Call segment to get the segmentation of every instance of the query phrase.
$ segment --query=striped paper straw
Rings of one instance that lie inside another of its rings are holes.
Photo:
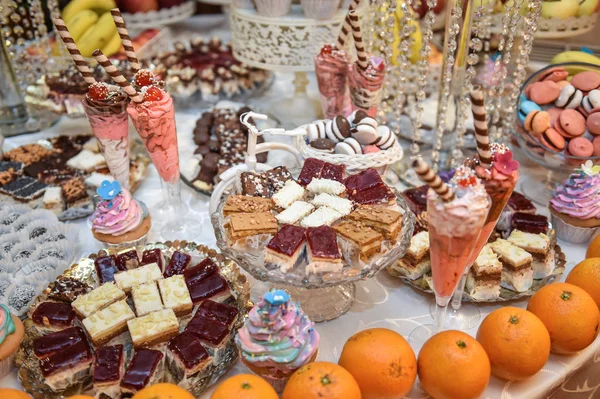
[[[474,121],[475,135],[480,163],[483,167],[487,168],[491,167],[492,159],[492,155],[490,147],[490,143],[486,118],[486,113],[484,105],[484,100],[483,93],[480,86],[474,86],[470,93],[471,102]]]
[[[53,21],[56,29],[69,52],[76,66],[86,82],[90,85],[96,83],[93,73],[84,59],[76,45],[63,19],[59,17],[54,17]]]
[[[428,164],[419,157],[413,161],[412,166],[415,171],[418,175],[420,179],[436,192],[439,197],[444,201],[447,202],[451,201],[454,197],[454,193],[450,189],[448,185],[442,181],[440,177],[431,170]]]
[[[131,99],[135,103],[143,103],[143,98],[122,74],[118,70],[111,62],[102,52],[101,50],[97,49],[92,54],[97,61],[105,70],[111,77],[113,81],[119,85],[122,89]]]
[[[347,15],[343,24],[337,39],[337,49],[343,49],[345,45],[349,35],[351,28],[350,21]],[[357,9],[359,5],[361,0],[352,0],[349,7],[349,12]]]
[[[355,10],[351,10],[348,14],[348,17],[351,27],[357,53],[357,61],[359,66],[362,70],[366,70],[368,66],[367,56],[362,39],[362,34],[360,28],[359,19],[357,14]]]
[[[136,54],[130,37],[127,30],[125,22],[118,8],[115,8],[110,11],[117,28],[120,37],[130,66],[132,68],[134,75],[140,68],[140,64]]]

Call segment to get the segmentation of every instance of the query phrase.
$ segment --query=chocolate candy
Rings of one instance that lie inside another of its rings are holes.
[[[314,140],[310,143],[313,148],[324,151],[329,153],[333,152],[334,148],[335,148],[335,144],[333,140],[326,138],[322,138]]]

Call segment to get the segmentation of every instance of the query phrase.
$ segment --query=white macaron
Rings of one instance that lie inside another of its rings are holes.
[[[358,141],[350,137],[351,138],[347,138],[342,142],[337,143],[335,149],[335,153],[338,154],[349,155],[362,154],[362,147]]]
[[[588,93],[588,95],[583,98],[582,103],[583,108],[589,113],[591,113],[593,109],[598,108],[600,107],[600,90],[598,89],[594,89]]]

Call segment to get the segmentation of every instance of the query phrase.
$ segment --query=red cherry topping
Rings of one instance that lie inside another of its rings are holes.
[[[331,54],[333,50],[332,46],[330,45],[324,45],[321,50],[321,54]]]
[[[143,87],[148,86],[154,83],[155,78],[154,74],[150,71],[146,69],[142,69],[137,72],[135,76],[135,84],[139,87]]]
[[[149,102],[156,101],[160,101],[163,97],[163,93],[162,93],[161,89],[155,86],[150,86],[146,91],[144,97],[144,101]]]
[[[90,99],[95,100],[103,100],[107,98],[109,93],[109,89],[107,84],[102,82],[95,82],[89,87],[88,91],[88,95]]]

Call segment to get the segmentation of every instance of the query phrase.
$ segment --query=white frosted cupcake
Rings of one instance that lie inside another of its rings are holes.
[[[304,14],[309,18],[321,20],[329,19],[333,17],[336,12],[339,8],[340,4],[340,0],[301,0],[301,4],[303,9]]]
[[[290,0],[255,0],[256,9],[259,15],[269,17],[280,17],[286,15],[290,12],[292,1]]]

